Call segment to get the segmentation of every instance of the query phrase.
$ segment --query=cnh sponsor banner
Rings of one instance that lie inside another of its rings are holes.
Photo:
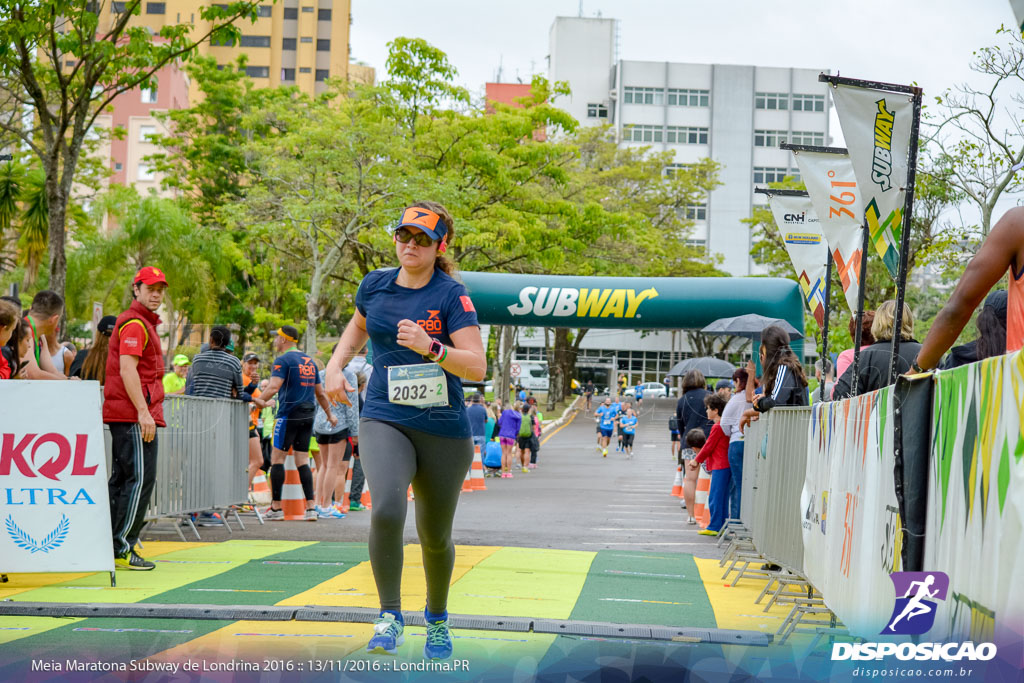
[[[821,231],[825,238],[849,308],[853,314],[857,312],[863,237],[863,205],[852,163],[848,155],[802,151],[793,151],[810,199],[819,218]]]
[[[808,308],[821,328],[823,324],[825,308],[824,294],[827,269],[828,247],[823,236],[817,215],[809,198],[804,196],[769,194],[769,203],[797,276]]]
[[[895,93],[847,85],[834,85],[832,90],[833,98],[864,202],[864,215],[870,234],[871,241],[892,277],[897,277],[913,112],[912,95]]]
[[[1017,643],[1024,641],[1024,451],[1024,352],[1016,352],[936,374],[924,566],[950,575],[949,597],[937,606],[937,616],[929,637],[981,641],[1013,635]]]
[[[99,388],[96,382],[19,381],[6,383],[0,395],[0,413],[4,418],[0,431],[0,534],[4,572],[27,572],[113,571],[113,560],[105,453]]]
[[[801,499],[805,575],[822,594],[825,602],[854,636],[875,639],[889,623],[896,596],[890,574],[901,570],[900,528],[901,522],[894,487],[893,410],[893,386],[842,401],[815,404],[812,408],[805,481]]]

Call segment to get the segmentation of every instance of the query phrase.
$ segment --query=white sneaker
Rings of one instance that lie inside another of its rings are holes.
[[[307,509],[305,512],[305,521],[318,521],[319,516],[316,509]]]

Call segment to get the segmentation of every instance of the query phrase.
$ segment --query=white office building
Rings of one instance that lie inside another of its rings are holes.
[[[701,204],[688,208],[688,217],[696,222],[691,240],[724,257],[722,268],[734,277],[762,273],[750,256],[752,241],[750,228],[741,221],[750,216],[755,203],[764,201],[753,193],[754,187],[800,174],[790,152],[778,149],[780,141],[820,146],[830,144],[828,85],[817,82],[819,72],[827,70],[666,62],[618,60],[616,53],[616,23],[614,19],[557,17],[550,30],[549,79],[568,82],[573,94],[557,102],[585,125],[612,124],[619,144],[674,151],[675,163],[666,169],[667,173],[707,157],[721,163],[720,186]]]

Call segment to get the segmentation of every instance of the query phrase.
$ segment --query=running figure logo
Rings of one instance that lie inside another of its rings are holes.
[[[936,610],[936,600],[946,600],[949,583],[949,577],[944,572],[895,572],[889,575],[895,586],[897,598],[889,623],[881,633],[885,635],[897,634],[912,635],[924,634],[931,629],[934,623]]]

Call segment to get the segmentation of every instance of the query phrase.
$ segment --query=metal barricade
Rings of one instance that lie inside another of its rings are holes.
[[[215,399],[178,395],[165,397],[164,408],[166,427],[158,430],[157,476],[147,518],[151,520],[216,509],[224,509],[245,503],[248,497],[247,469],[248,465],[248,429],[249,419],[247,404],[233,399]],[[105,430],[108,472],[110,468],[110,448],[109,431]]]
[[[754,544],[769,561],[798,573],[803,571],[803,545],[800,502],[806,468],[810,407],[780,407],[772,410],[765,416],[767,441],[763,454],[759,454],[755,499],[755,517],[757,521],[753,529]]]

